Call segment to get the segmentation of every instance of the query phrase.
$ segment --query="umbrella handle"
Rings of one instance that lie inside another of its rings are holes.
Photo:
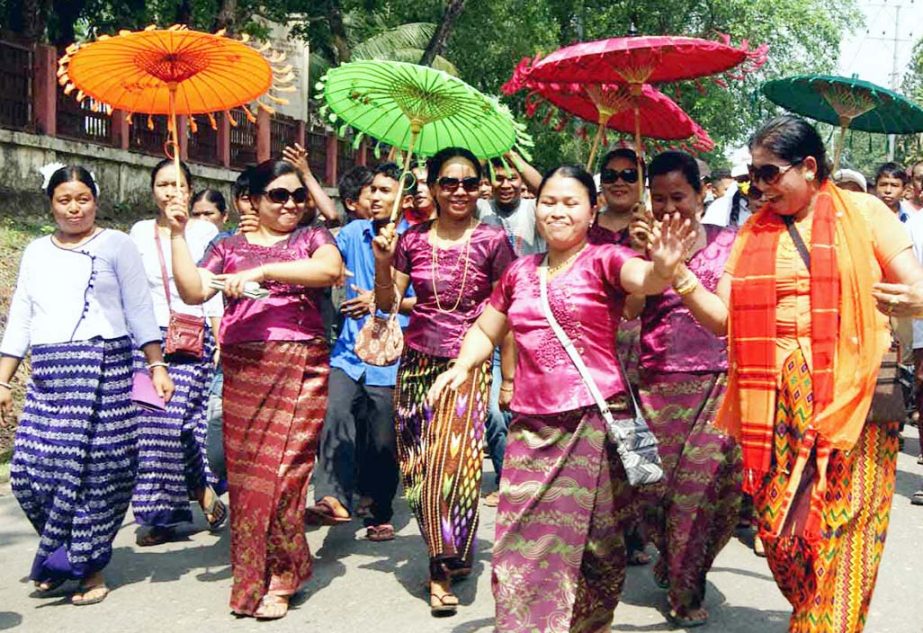
[[[840,161],[844,147],[846,133],[852,120],[847,117],[840,117],[840,130],[836,144],[834,158],[832,173],[834,173],[839,170]]]
[[[181,177],[180,156],[180,147],[178,137],[175,102],[177,86],[175,83],[168,84],[169,106],[169,120],[170,140],[164,146],[169,144],[173,146],[173,156],[171,157],[165,146],[165,152],[166,156],[173,159],[175,169],[176,187],[177,198],[182,198],[180,178]]]
[[[588,159],[586,168],[588,172],[593,173],[593,166],[594,160],[599,149],[604,132],[604,126],[607,121],[600,121],[597,127],[597,131],[595,135]]]
[[[399,190],[394,202],[390,217],[390,223],[396,223],[399,217],[401,209],[401,202],[404,196],[404,183],[409,173],[410,164],[418,136],[423,126],[413,121],[411,123],[411,133],[409,146],[404,158],[402,172],[398,184]]]
[[[636,163],[636,167],[638,172],[638,179],[639,201],[643,201],[644,191],[643,150],[640,119],[640,104],[641,84],[632,84],[634,122]],[[634,89],[637,85],[637,90]]]

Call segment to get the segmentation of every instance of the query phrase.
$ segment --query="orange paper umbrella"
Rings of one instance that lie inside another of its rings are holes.
[[[213,128],[217,128],[213,113],[230,110],[255,101],[259,107],[271,113],[275,109],[258,99],[263,97],[277,104],[288,101],[270,92],[294,92],[292,66],[280,66],[285,61],[283,53],[270,53],[268,44],[258,50],[248,46],[246,37],[238,40],[225,37],[223,32],[213,34],[194,31],[181,26],[166,29],[149,28],[137,32],[123,31],[117,36],[101,36],[92,43],[70,46],[59,62],[58,78],[67,95],[76,90],[77,101],[91,97],[95,107],[110,113],[116,109],[131,113],[167,115],[174,160],[179,162],[176,114],[190,115],[190,128],[196,130],[194,115],[206,115]],[[250,108],[242,108],[252,123],[256,120]]]

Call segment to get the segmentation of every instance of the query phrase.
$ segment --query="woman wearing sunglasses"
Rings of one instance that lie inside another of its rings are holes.
[[[212,530],[219,530],[227,520],[227,509],[218,497],[225,485],[207,468],[207,424],[206,413],[209,389],[213,378],[214,337],[206,321],[207,317],[220,317],[223,307],[219,298],[203,306],[186,304],[177,292],[171,265],[171,243],[166,208],[175,204],[185,205],[191,196],[192,176],[187,166],[181,162],[178,174],[173,160],[163,159],[152,169],[150,182],[153,199],[157,209],[156,218],[137,222],[129,233],[141,255],[157,320],[165,345],[172,314],[178,314],[199,321],[204,332],[202,353],[197,356],[168,356],[170,374],[177,391],[165,410],[145,410],[138,413],[139,448],[137,480],[132,500],[133,517],[142,528],[135,540],[140,547],[159,545],[172,539],[177,524],[192,521],[190,499],[197,500]],[[214,224],[203,220],[193,220],[188,229],[189,245],[194,257],[201,257],[209,243],[219,233]],[[135,367],[141,367],[143,359],[135,353]]]
[[[742,227],[715,293],[709,292],[691,271],[681,274],[676,286],[686,305],[700,321],[719,335],[729,334],[728,389],[715,424],[737,436],[743,449],[744,491],[753,495],[768,562],[780,589],[793,606],[789,631],[827,630],[854,633],[863,629],[886,534],[895,478],[899,422],[867,422],[882,356],[891,342],[886,317],[923,315],[923,274],[901,223],[883,203],[871,196],[840,190],[830,182],[824,144],[815,128],[800,118],[784,115],[768,122],[751,138],[751,183],[761,190],[762,209]]]
[[[319,306],[323,290],[339,280],[342,261],[334,239],[326,228],[315,226],[299,227],[309,192],[295,167],[284,161],[265,161],[250,172],[249,196],[260,221],[256,231],[239,233],[211,245],[197,268],[185,237],[188,213],[180,204],[169,207],[173,262],[179,294],[190,304],[199,304],[214,296],[213,281],[223,282],[227,302],[220,333],[223,386],[224,436],[231,505],[231,559],[234,578],[230,603],[232,612],[268,620],[285,616],[289,599],[310,575],[312,562],[303,529],[307,489],[326,408],[329,353]],[[243,293],[258,283],[270,293],[265,299],[249,299]]]
[[[636,153],[628,148],[618,148],[607,153],[600,164],[600,187],[605,205],[599,212],[588,238],[592,241],[619,243],[625,245],[629,245],[628,228],[631,221],[633,212],[641,197],[637,181],[644,178],[644,163],[639,173]]]
[[[388,311],[412,283],[417,300],[404,333],[404,346],[395,391],[398,454],[406,497],[427,543],[430,560],[431,611],[435,615],[451,615],[457,611],[458,600],[451,590],[451,579],[465,576],[471,571],[478,520],[478,499],[481,477],[481,449],[491,381],[491,364],[489,359],[475,367],[465,384],[430,408],[424,400],[437,375],[446,370],[458,351],[467,328],[479,317],[495,283],[514,256],[503,228],[481,223],[475,217],[481,173],[480,163],[469,150],[449,147],[432,156],[427,165],[428,183],[437,206],[437,219],[413,226],[397,239],[392,225],[385,227],[373,243],[376,260],[375,301],[381,310]]]
[[[703,626],[709,619],[703,606],[707,571],[736,528],[740,503],[741,456],[739,447],[730,436],[712,426],[726,386],[727,359],[726,342],[696,322],[683,302],[681,293],[694,287],[678,285],[662,294],[641,299],[639,394],[646,419],[657,438],[665,479],[645,497],[645,512],[652,538],[661,554],[653,571],[658,585],[669,589],[670,619],[680,627]],[[695,158],[683,152],[669,151],[654,157],[649,166],[652,212],[657,221],[677,213],[691,224],[694,234],[686,265],[708,289],[715,290],[736,237],[736,229],[700,224],[705,194]]]

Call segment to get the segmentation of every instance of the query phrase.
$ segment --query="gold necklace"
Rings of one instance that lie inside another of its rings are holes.
[[[464,293],[469,266],[470,243],[474,230],[479,222],[472,218],[469,222],[469,230],[468,235],[465,241],[464,262],[464,269],[460,289],[454,305],[449,309],[443,308],[440,302],[437,289],[438,283],[438,234],[437,225],[434,221],[433,228],[432,259],[431,267],[433,282],[433,294],[435,299],[437,310],[444,313],[453,313],[459,306]]]
[[[548,275],[550,276],[554,274],[558,271],[569,266],[585,249],[588,243],[584,243],[582,247],[565,260],[554,266],[550,266],[550,254],[547,259],[548,269]]]

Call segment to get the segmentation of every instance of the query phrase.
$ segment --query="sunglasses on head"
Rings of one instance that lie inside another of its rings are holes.
[[[766,164],[758,166],[748,165],[748,171],[751,184],[760,181],[768,185],[774,185],[790,170],[803,162],[803,158],[792,161],[789,165],[783,167],[773,164]]]
[[[478,191],[480,184],[480,179],[476,177],[470,177],[461,179],[450,177],[442,177],[437,180],[437,184],[442,188],[450,192],[456,192],[460,185],[465,191],[470,193]]]
[[[612,184],[616,182],[620,179],[627,183],[635,183],[638,181],[639,171],[635,168],[628,168],[620,170],[616,170],[605,168],[600,171],[600,181],[604,184]]]
[[[279,204],[286,204],[291,197],[297,205],[305,203],[308,197],[308,192],[306,188],[301,187],[292,191],[282,188],[277,188],[266,191],[265,195],[274,203]]]

